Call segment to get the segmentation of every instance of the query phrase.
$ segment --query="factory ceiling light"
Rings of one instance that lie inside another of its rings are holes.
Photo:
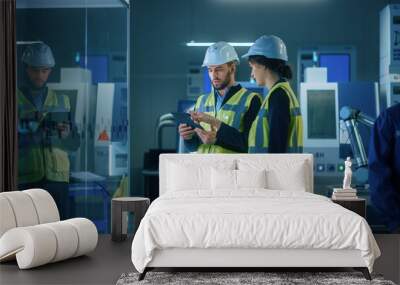
[[[186,43],[186,46],[191,47],[207,47],[215,43],[213,42],[197,42],[191,41]],[[248,47],[252,45],[254,43],[250,42],[228,42],[230,45],[238,47]]]

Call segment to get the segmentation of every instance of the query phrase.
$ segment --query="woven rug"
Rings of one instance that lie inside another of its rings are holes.
[[[384,280],[382,276],[372,275],[373,281],[366,280],[361,272],[148,272],[144,280],[138,281],[139,273],[132,273],[122,274],[116,284],[119,285],[138,285],[155,284],[159,285],[168,284],[175,285],[198,284],[229,285],[264,284],[278,285],[307,284],[342,285],[365,284],[396,285],[392,281]]]

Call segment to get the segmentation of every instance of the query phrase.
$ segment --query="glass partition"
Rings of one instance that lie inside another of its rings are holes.
[[[116,0],[88,1],[70,1],[66,4],[61,1],[27,1],[17,0],[17,48],[19,168],[18,181],[20,190],[31,188],[42,188],[50,192],[56,202],[62,219],[73,217],[87,217],[95,223],[99,232],[110,232],[110,203],[112,196],[129,196],[128,179],[129,149],[128,138],[128,42],[129,2]]]

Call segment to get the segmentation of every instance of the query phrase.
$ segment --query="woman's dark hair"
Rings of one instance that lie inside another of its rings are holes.
[[[267,57],[260,55],[253,55],[249,57],[249,62],[252,63],[256,63],[262,65],[266,68],[278,74],[279,76],[289,80],[292,79],[293,75],[291,67],[284,60],[267,58]]]

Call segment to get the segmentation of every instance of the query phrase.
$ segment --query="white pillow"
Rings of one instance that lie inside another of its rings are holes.
[[[306,192],[307,178],[306,167],[304,162],[300,163],[293,163],[290,168],[281,169],[277,168],[273,169],[269,169],[267,172],[267,179],[268,183],[267,184],[269,189],[278,190],[301,191]]]
[[[236,190],[236,184],[237,186],[236,177],[236,170],[222,169],[212,168],[211,173],[211,188],[214,190],[222,189],[227,190]]]
[[[217,169],[213,168],[211,172],[211,186],[213,190],[237,190],[243,188],[267,188],[266,174],[266,170],[237,170]]]
[[[240,159],[238,161],[238,170],[249,170],[253,171],[262,169],[266,170],[267,189],[275,190],[306,191],[309,186],[309,175],[307,168],[309,161],[304,160],[282,159],[273,159],[270,157],[267,159],[256,159],[252,160]]]
[[[267,188],[267,173],[265,169],[261,169],[263,170],[236,170],[237,186],[237,188]]]
[[[204,165],[203,163],[187,161],[178,161],[169,161],[167,165],[168,169],[167,170],[168,176],[166,180],[166,185],[167,191],[175,191],[196,190],[200,189],[205,190],[211,190],[211,181],[212,169],[216,169],[231,170],[235,168],[235,161],[221,161],[215,162],[211,165]]]

